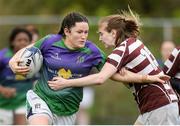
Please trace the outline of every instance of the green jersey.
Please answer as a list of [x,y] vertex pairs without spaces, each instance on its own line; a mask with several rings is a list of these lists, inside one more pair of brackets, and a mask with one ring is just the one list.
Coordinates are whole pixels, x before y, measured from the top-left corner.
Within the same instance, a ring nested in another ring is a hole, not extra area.
[[93,67],[95,67],[100,70],[104,64],[105,62],[105,57],[104,53],[91,42],[90,41],[86,41],[85,47],[77,50],[71,50],[66,47],[63,40],[61,35],[49,35],[35,43],[35,46],[39,48],[41,50],[43,57],[43,65],[40,71],[40,78],[37,82],[35,86],[34,92],[40,96],[47,104],[52,112],[58,115],[70,115],[78,111],[80,102],[81,102],[83,95],[83,87],[67,88],[60,90],[55,91],[50,88],[47,81],[52,80],[53,77],[60,76],[67,79],[80,78],[89,75],[90,72]]

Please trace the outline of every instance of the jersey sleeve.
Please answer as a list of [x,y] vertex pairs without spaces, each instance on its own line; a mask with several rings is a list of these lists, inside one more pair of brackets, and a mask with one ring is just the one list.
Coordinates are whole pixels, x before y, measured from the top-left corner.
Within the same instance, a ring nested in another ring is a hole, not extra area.
[[104,52],[100,49],[99,50],[95,56],[96,61],[95,59],[93,63],[94,64],[96,68],[100,71],[104,65],[106,61],[106,56]]
[[129,52],[128,51],[126,47],[126,42],[124,42],[122,43],[112,51],[112,53],[108,56],[107,61],[107,62],[111,64],[118,69],[120,69],[124,66],[123,65],[125,59],[125,55]]
[[46,52],[49,48],[50,47],[51,47],[53,43],[62,39],[62,36],[57,34],[52,34],[48,35],[36,42],[34,46],[40,49],[40,50],[42,54],[46,53]]
[[48,35],[35,42],[34,46],[40,49],[41,50],[44,48],[42,47],[44,43],[44,41],[48,39],[50,36],[51,35]]
[[180,57],[180,50],[177,48],[175,48],[172,52],[169,58],[165,61],[163,70],[164,70],[165,73],[170,76],[173,77],[177,74],[178,71],[179,73],[178,69],[179,71]]
[[87,43],[88,50],[92,53],[88,53],[90,54],[90,59],[88,60],[93,66],[95,68],[99,71],[101,70],[104,65],[106,61],[106,56],[104,52],[93,43],[89,41]]

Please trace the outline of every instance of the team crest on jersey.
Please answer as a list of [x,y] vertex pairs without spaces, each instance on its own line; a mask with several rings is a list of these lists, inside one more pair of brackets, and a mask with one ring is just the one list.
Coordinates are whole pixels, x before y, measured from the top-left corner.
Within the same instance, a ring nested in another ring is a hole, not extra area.
[[83,63],[85,59],[84,56],[78,56],[76,62],[77,63]]
[[58,76],[60,76],[66,79],[68,79],[72,77],[72,72],[68,69],[67,71],[63,68],[58,71]]

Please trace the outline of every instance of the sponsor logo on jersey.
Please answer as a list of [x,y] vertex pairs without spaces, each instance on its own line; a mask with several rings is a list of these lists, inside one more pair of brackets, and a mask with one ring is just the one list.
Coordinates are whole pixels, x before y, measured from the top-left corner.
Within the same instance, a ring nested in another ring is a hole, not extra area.
[[49,68],[47,69],[49,73],[47,74],[50,75],[50,78],[57,76],[60,76],[66,79],[73,78],[79,78],[83,76],[83,74],[77,73],[71,73],[73,72],[69,69],[62,68],[58,70],[54,70]]
[[72,75],[71,70],[68,69],[67,71],[63,68],[58,71],[58,76],[60,76],[66,79],[68,79],[72,77]]

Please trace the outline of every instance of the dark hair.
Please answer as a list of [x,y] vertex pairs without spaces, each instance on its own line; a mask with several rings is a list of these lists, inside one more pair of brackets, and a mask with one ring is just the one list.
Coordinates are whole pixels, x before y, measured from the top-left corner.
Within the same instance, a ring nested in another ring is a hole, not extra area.
[[71,12],[73,13],[70,13],[64,17],[64,18],[61,25],[60,31],[57,33],[63,35],[63,37],[65,37],[64,30],[65,28],[69,29],[73,27],[74,25],[75,27],[75,23],[78,22],[87,22],[88,24],[88,19],[84,16],[82,14],[75,12]]
[[18,34],[21,33],[25,33],[28,37],[31,43],[32,39],[32,37],[31,33],[26,30],[26,29],[18,27],[17,27],[13,29],[10,34],[9,39],[9,45],[11,49],[15,48],[13,46],[13,42]]

